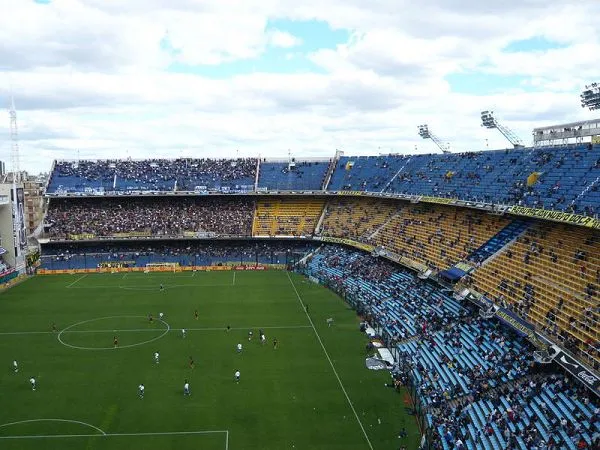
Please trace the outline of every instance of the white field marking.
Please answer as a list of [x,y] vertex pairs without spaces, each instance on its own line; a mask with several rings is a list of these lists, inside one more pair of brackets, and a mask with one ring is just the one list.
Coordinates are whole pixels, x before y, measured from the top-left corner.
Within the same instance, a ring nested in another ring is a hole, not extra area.
[[[86,426],[90,428],[94,429],[101,433],[102,436],[107,434],[101,429],[95,426],[85,422],[73,420],[61,419],[31,419],[29,420],[25,420],[2,424],[1,423],[0,428],[14,425],[26,423],[41,422],[56,422],[73,423]],[[93,436],[99,436],[94,434]]]
[[[60,331],[60,333],[68,334],[85,333],[113,333],[136,332],[155,332],[158,330],[148,329],[116,329],[80,330],[68,330],[69,327]],[[309,325],[291,325],[289,326],[258,326],[236,327],[229,328],[232,330],[267,329],[302,329],[313,328]],[[0,336],[9,335],[23,335],[46,334],[56,334],[56,332],[50,331],[24,331],[22,332],[0,332]],[[226,327],[206,327],[202,328],[186,328],[186,331],[222,331],[226,329]],[[169,332],[178,330],[168,329]]]
[[233,280],[232,285],[235,285],[236,276],[236,272],[234,270],[233,273]]
[[293,281],[288,272],[286,272],[289,281],[295,293],[298,300],[310,323],[325,355],[342,390],[353,413],[362,431],[368,445],[371,450],[373,450],[373,446],[357,413],[352,402],[347,393],[330,357],[312,320],[306,309],[301,297]]
[[87,276],[89,274],[83,274],[82,276],[78,278],[74,281],[65,287],[69,288],[71,287]]
[[126,271],[123,275],[122,279],[124,280],[124,278],[125,280],[128,274]]
[[26,435],[4,436],[0,436],[0,439],[37,439],[60,438],[79,438],[86,437],[84,438],[95,437],[105,438],[114,437],[125,437],[129,436],[133,437],[148,436],[158,436],[181,435],[191,435],[214,434],[225,434],[225,449],[228,450],[228,430],[208,430],[204,431],[195,431],[173,432],[158,432],[136,433],[114,433],[92,434],[43,435]]
[[[100,348],[78,346],[72,345],[65,342],[61,339],[62,334],[66,332],[71,328],[75,327],[82,324],[105,319],[120,318],[140,318],[144,316],[107,316],[109,317],[104,317],[92,319],[87,320],[76,323],[69,326],[60,331],[57,336],[58,341],[63,345],[71,348],[85,350],[114,350],[115,347],[98,347]],[[170,330],[170,325],[163,320],[157,318],[157,321],[161,322],[167,327],[162,334],[151,339],[141,342],[133,344],[125,345],[116,347],[118,349],[135,347],[138,346],[153,342],[165,336]]]

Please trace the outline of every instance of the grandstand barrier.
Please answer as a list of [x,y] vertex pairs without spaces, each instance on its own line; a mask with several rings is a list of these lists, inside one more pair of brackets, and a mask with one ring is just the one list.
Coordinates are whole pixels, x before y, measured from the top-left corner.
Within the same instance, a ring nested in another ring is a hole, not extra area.
[[70,274],[116,273],[146,272],[179,272],[202,271],[250,271],[281,270],[286,268],[286,264],[269,264],[241,265],[228,264],[224,265],[200,266],[180,266],[176,267],[170,266],[123,267],[103,267],[92,269],[39,269],[36,274],[43,275]]
[[581,226],[596,229],[600,229],[600,220],[592,217],[550,210],[538,209],[519,206],[513,206],[507,211],[511,214],[547,220]]

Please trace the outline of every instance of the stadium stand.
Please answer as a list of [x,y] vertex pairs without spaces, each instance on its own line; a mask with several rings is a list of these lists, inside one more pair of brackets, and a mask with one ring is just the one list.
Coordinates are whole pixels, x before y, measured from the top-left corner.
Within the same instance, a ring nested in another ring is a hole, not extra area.
[[178,241],[117,242],[109,244],[88,243],[79,245],[54,243],[43,246],[43,252],[41,256],[42,268],[55,270],[76,269],[93,269],[99,267],[144,267],[148,264],[159,263],[176,263],[181,266],[207,266],[225,264],[242,264],[246,265],[263,264],[287,264],[297,260],[305,254],[314,249],[315,245],[310,242],[289,241],[281,242],[215,241],[201,241],[182,240]]
[[148,160],[138,160],[57,161],[51,174],[47,189],[47,194],[87,192],[96,192],[161,191],[188,191],[201,190],[249,191],[254,189],[257,159],[150,159]]
[[258,187],[276,191],[279,190],[321,190],[325,181],[325,177],[331,161],[299,161],[293,160],[290,162],[269,162],[265,161],[261,162],[259,172]]
[[[507,205],[519,205],[571,212],[591,216],[597,214],[600,200],[600,145],[579,144],[559,147],[527,148],[448,154],[364,156],[343,156],[331,162],[335,167],[326,190],[333,191],[344,190],[440,197]],[[254,159],[184,159],[166,160],[157,159],[137,161],[129,160],[99,161],[55,162],[47,190],[50,195],[82,192],[94,193],[139,191],[206,191],[245,192],[254,190],[258,161]],[[263,161],[258,179],[258,188],[269,190],[322,190],[329,166],[327,162],[298,161],[291,170],[289,162],[271,162]]]
[[500,216],[490,215],[480,211],[436,205],[420,204],[406,206],[397,214],[374,235],[370,237],[369,242],[375,245],[381,246],[398,254],[420,262],[435,270],[448,268],[460,261],[464,260],[480,246],[491,238],[509,223],[509,219]]
[[579,350],[581,355],[596,368],[600,368],[600,355],[598,345],[600,334],[599,288],[600,282],[600,234],[592,229],[540,222],[531,227],[496,257],[472,273],[472,285],[498,304],[511,309],[550,335],[558,338],[573,350]]
[[253,225],[253,236],[309,236],[313,234],[319,218],[323,210],[325,200],[323,199],[304,197],[270,197],[259,199],[256,204],[256,208]]
[[181,236],[187,233],[205,233],[212,233],[222,236],[249,236],[252,228],[252,216],[255,202],[251,198],[215,197],[165,197],[69,198],[51,199],[44,225],[52,239],[85,239],[105,237],[166,236]]
[[365,241],[384,224],[390,220],[399,210],[398,202],[391,200],[387,200],[367,198],[357,198],[349,197],[333,198],[326,203],[326,211],[320,232],[324,236],[328,236],[352,239],[360,241]]
[[358,157],[344,156],[339,159],[328,187],[332,191],[347,190],[433,196],[508,205],[521,205],[593,215],[597,213],[600,194],[600,145],[579,144],[571,146],[544,148],[525,148],[454,154],[438,154],[403,156],[392,155],[373,157]]
[[317,252],[304,269],[306,274],[316,278],[354,303],[370,323],[382,326],[401,356],[393,371],[397,385],[412,385],[417,394],[433,433],[429,447],[435,449],[500,449],[597,448],[600,437],[600,405],[586,390],[552,367],[533,363],[532,346],[496,320],[477,317],[472,307],[460,304],[431,284],[418,279],[415,275],[388,262],[354,250],[328,246]]

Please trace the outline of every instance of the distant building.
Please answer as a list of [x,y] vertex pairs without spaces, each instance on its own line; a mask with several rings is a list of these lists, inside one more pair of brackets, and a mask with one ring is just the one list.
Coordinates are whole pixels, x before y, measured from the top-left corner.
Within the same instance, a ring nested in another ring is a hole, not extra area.
[[23,185],[14,185],[11,183],[1,183],[0,189],[0,284],[4,277],[12,272],[20,273],[24,273],[26,269],[27,235],[24,213],[25,209],[25,194]]
[[43,220],[45,206],[44,189],[45,181],[38,178],[31,178],[28,180],[23,182],[24,193],[25,197],[25,209],[24,213],[27,235],[32,235]]
[[6,170],[4,161],[0,161],[0,178],[3,178],[6,174]]

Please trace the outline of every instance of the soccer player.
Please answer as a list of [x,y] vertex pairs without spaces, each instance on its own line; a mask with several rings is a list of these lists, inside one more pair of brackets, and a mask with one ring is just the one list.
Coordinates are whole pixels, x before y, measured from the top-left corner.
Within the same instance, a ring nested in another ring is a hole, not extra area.
[[164,286],[161,282],[160,287],[160,291],[164,291]]
[[227,325],[226,331],[229,332],[230,332],[231,329],[230,325]]
[[153,322],[153,317],[151,313],[148,316],[149,323],[152,324]]
[[184,396],[190,396],[190,387],[189,383],[187,379],[185,379],[184,383],[184,387],[183,392]]
[[189,365],[190,369],[194,369],[195,365],[192,357],[191,355],[189,358]]
[[186,336],[186,330],[184,329],[181,330],[182,338],[185,338]]
[[13,368],[15,373],[19,372],[18,371],[18,363],[15,359],[13,362]]
[[161,311],[159,314],[159,320],[163,320],[164,315]]
[[57,332],[58,330],[55,323],[53,321],[52,326],[52,330],[53,332]]
[[158,351],[157,350],[154,354],[154,359],[156,364],[159,364],[159,358],[160,356]]
[[237,345],[237,352],[240,353],[242,352],[242,345],[243,344],[239,343]]
[[141,384],[138,386],[139,394],[139,398],[142,399],[144,398],[145,385]]
[[117,348],[118,346],[118,340],[117,336],[114,336],[113,338],[113,342],[114,348]]
[[248,333],[248,341],[251,341],[253,336],[253,332],[251,329]]
[[264,345],[266,341],[266,338],[264,334],[261,334],[260,337],[261,344]]
[[240,371],[238,370],[237,369],[234,375],[234,380],[239,383],[240,379]]
[[196,321],[197,319],[198,321],[199,315],[197,308],[194,312],[194,317]]
[[276,338],[274,338],[273,343],[273,347],[276,351],[278,344],[278,342]]
[[36,389],[36,379],[33,377],[31,377],[30,380],[29,380],[32,387],[32,391],[35,391]]

